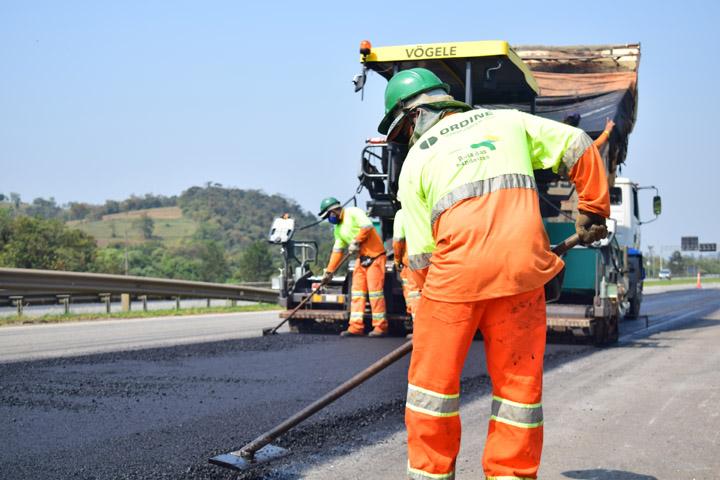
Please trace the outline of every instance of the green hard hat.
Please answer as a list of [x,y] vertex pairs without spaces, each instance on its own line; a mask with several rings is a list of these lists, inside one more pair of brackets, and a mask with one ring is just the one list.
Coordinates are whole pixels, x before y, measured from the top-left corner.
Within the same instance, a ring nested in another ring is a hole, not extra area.
[[341,202],[334,197],[327,197],[321,201],[320,206],[320,211],[318,214],[321,218],[325,218],[329,212],[331,210],[337,207],[341,207]]
[[448,94],[450,90],[449,85],[443,82],[430,70],[418,67],[399,72],[390,79],[385,90],[385,115],[378,128],[378,131],[383,134],[387,134],[391,124],[396,123],[397,117],[405,115],[398,109],[404,101],[421,93],[436,89],[442,89]]

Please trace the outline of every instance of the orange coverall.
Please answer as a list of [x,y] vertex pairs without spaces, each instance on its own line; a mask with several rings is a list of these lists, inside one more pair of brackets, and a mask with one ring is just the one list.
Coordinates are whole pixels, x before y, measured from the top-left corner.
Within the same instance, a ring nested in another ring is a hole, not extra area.
[[403,224],[403,211],[399,209],[396,213],[393,225],[393,252],[395,267],[400,269],[400,276],[402,281],[403,293],[406,305],[406,309],[409,314],[413,315],[421,294],[420,290],[414,278],[409,269],[405,235]]
[[335,242],[327,270],[332,271],[336,270],[343,256],[343,251],[354,240],[360,244],[359,257],[371,257],[375,258],[371,265],[367,267],[362,266],[358,257],[353,272],[351,292],[351,310],[348,330],[354,334],[364,334],[364,323],[363,319],[366,302],[366,296],[369,297],[372,314],[372,320],[373,330],[384,333],[388,331],[388,325],[386,319],[386,306],[384,296],[385,267],[386,261],[385,249],[379,235],[365,213],[357,207],[345,207],[342,212],[339,225],[334,227]]
[[475,332],[482,331],[493,396],[483,466],[487,479],[518,480],[537,477],[542,447],[543,417],[541,401],[543,362],[546,334],[544,284],[563,268],[562,260],[550,252],[549,242],[542,223],[533,170],[552,167],[556,171],[563,165],[576,187],[580,209],[609,217],[608,185],[602,159],[589,137],[579,129],[512,110],[477,110],[446,117],[424,134],[410,151],[401,172],[399,196],[405,213],[409,261],[423,292],[415,314],[412,358],[409,371],[406,416],[408,435],[408,478],[418,480],[453,479],[461,434],[459,411],[460,375]]

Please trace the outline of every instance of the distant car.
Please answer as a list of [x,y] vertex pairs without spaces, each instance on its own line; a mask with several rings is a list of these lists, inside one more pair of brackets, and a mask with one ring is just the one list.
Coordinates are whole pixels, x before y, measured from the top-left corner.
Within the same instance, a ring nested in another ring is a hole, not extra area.
[[671,280],[672,276],[671,271],[668,269],[662,269],[659,271],[658,278],[660,279],[664,279]]

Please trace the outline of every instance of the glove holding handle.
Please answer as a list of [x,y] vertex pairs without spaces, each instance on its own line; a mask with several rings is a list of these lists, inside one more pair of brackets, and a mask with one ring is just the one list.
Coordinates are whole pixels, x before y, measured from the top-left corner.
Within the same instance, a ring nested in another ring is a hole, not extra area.
[[606,219],[602,216],[595,213],[579,210],[575,224],[576,231],[581,245],[589,245],[608,236],[608,231],[606,225]]

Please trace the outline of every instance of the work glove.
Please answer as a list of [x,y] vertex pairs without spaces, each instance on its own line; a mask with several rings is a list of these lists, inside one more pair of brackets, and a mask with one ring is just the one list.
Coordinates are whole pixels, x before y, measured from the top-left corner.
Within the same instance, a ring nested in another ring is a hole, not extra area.
[[595,213],[580,210],[576,219],[576,232],[579,238],[580,244],[585,245],[589,245],[596,241],[606,238],[609,235],[605,223],[606,221],[604,217]]
[[330,282],[334,276],[334,272],[329,270],[325,270],[321,281],[322,284],[326,284]]
[[360,244],[357,240],[353,240],[355,241],[352,241],[348,248],[349,255],[350,254],[357,254],[360,250]]

